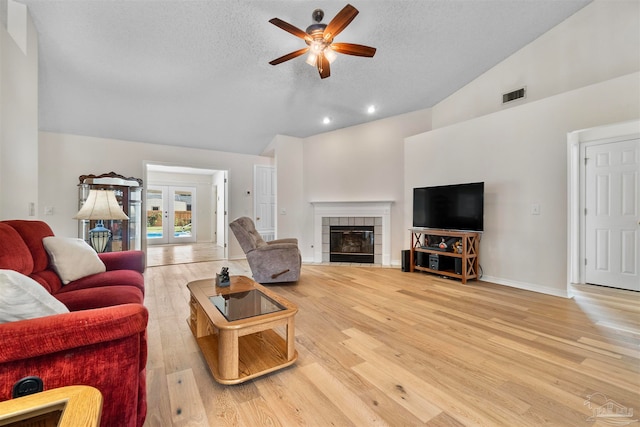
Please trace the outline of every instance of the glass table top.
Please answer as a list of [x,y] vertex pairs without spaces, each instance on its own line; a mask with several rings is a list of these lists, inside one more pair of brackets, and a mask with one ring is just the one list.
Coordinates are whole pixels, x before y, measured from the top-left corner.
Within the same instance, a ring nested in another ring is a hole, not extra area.
[[280,304],[256,289],[243,292],[239,292],[223,295],[215,295],[208,298],[228,321],[233,321],[267,314],[287,309]]

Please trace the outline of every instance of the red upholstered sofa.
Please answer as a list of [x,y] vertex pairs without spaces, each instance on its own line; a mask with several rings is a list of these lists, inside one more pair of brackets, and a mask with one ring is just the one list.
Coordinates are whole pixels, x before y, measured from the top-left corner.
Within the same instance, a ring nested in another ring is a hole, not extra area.
[[71,312],[0,324],[0,400],[12,399],[12,388],[17,381],[30,375],[42,378],[45,389],[82,384],[94,386],[103,394],[102,426],[142,426],[146,416],[146,393],[145,368],[147,355],[146,332],[148,313],[143,305],[145,257],[142,251],[130,251],[99,254],[106,267],[106,271],[76,280],[64,285],[50,264],[49,256],[42,243],[43,237],[54,236],[48,224],[40,221],[12,220],[0,222],[0,269],[16,271],[32,278],[68,308]]

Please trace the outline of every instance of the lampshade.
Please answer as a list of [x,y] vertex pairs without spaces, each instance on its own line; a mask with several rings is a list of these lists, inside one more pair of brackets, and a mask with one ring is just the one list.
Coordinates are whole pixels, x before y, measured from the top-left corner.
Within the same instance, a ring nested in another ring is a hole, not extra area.
[[114,191],[108,190],[97,190],[91,189],[87,198],[79,212],[76,214],[75,219],[86,220],[124,220],[129,219],[120,206],[117,201]]
[[74,218],[81,220],[97,220],[98,222],[94,228],[89,231],[90,241],[92,247],[99,253],[104,252],[112,235],[111,231],[104,226],[103,220],[124,220],[129,218],[118,204],[114,191],[108,190],[97,190],[91,189],[87,198],[81,209]]

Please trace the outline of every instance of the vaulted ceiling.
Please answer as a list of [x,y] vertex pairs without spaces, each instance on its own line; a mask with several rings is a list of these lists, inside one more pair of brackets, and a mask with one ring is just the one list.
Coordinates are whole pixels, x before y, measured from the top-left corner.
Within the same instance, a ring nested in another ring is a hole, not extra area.
[[[311,12],[318,7],[324,9],[326,24],[346,5],[346,1],[184,0],[17,0],[27,5],[39,36],[39,122],[40,130],[259,155],[277,134],[304,137],[433,106],[589,3],[592,0],[352,0],[360,13],[335,41],[363,44],[378,48],[373,59],[338,54],[329,78],[321,80],[316,69],[306,64],[304,55],[273,67],[268,61],[306,46],[304,41],[267,22],[275,16],[303,30],[312,23]],[[371,104],[377,109],[372,115],[366,111]],[[325,117],[331,117],[330,124],[322,124]]]

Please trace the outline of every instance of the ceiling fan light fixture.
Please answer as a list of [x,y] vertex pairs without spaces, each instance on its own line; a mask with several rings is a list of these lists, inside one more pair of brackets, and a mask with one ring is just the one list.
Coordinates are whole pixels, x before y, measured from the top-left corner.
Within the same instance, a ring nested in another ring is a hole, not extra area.
[[310,51],[305,62],[309,65],[315,67],[317,62],[317,54],[313,53],[315,52]]
[[335,51],[329,47],[328,47],[324,49],[323,53],[326,58],[331,65],[335,60],[337,57],[337,55]]
[[324,46],[325,47],[321,41],[320,41],[315,40],[310,43],[310,51],[316,54],[316,55],[320,53],[324,50]]
[[304,31],[278,18],[274,18],[268,21],[287,32],[305,41],[308,47],[295,51],[269,62],[272,65],[277,65],[309,52],[306,61],[309,65],[315,65],[322,79],[330,77],[330,64],[334,62],[338,53],[363,57],[373,57],[377,49],[367,46],[350,43],[334,43],[334,38],[344,30],[358,14],[358,10],[348,3],[328,24],[321,23],[325,13],[320,9],[314,10],[312,16],[314,22]]

